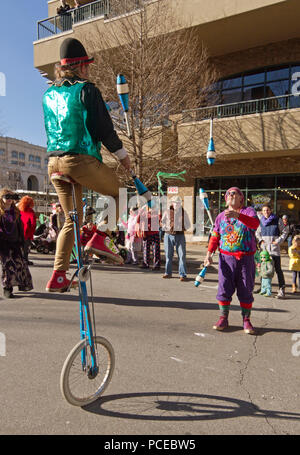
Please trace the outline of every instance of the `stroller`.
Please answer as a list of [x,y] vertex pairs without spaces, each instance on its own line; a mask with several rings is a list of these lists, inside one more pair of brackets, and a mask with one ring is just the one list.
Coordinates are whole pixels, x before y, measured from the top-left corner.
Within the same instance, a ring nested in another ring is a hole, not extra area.
[[53,227],[48,226],[44,223],[39,226],[36,230],[33,239],[32,243],[31,248],[36,250],[39,253],[48,254],[51,252],[55,253],[56,247],[56,243],[57,233]]

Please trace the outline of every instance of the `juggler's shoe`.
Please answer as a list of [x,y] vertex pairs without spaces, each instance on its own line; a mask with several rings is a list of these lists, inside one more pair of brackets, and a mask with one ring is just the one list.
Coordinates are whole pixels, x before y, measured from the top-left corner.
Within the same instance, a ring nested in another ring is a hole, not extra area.
[[72,283],[70,287],[70,285],[71,281],[66,278],[66,272],[64,271],[53,271],[53,273],[51,277],[46,286],[46,291],[49,292],[65,292],[70,288],[68,287],[73,288],[78,286],[78,282],[74,281]]
[[221,331],[228,328],[228,317],[226,316],[220,316],[219,320],[218,321],[213,327],[213,329],[220,331]]
[[112,259],[115,263],[122,264],[124,263],[124,259],[119,253],[119,249],[115,245],[113,241],[103,232],[97,230],[89,241],[86,245],[84,249],[85,252],[96,254],[98,256],[104,256]]

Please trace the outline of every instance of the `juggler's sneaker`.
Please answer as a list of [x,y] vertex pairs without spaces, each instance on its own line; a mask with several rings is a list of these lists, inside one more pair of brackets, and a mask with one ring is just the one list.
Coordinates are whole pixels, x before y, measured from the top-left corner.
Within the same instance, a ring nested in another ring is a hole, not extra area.
[[46,286],[46,291],[49,292],[66,292],[69,287],[72,288],[79,286],[77,281],[73,281],[70,287],[70,282],[71,281],[66,278],[66,272],[64,271],[53,271],[53,273],[51,277]]
[[97,230],[89,241],[86,245],[84,249],[85,252],[96,254],[98,256],[103,256],[107,257],[111,259],[116,263],[120,264],[124,264],[124,259],[119,253],[119,249],[115,245],[112,239],[111,239],[103,232]]
[[213,329],[220,331],[221,331],[228,328],[228,317],[226,316],[220,316],[219,320],[218,321],[213,327]]

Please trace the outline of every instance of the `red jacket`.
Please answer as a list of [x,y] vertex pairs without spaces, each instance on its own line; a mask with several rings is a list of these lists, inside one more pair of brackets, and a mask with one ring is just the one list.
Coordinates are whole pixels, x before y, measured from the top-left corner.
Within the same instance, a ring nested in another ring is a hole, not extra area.
[[34,212],[31,208],[29,208],[25,211],[20,211],[21,215],[21,219],[24,227],[24,239],[27,240],[32,240],[36,227],[36,216]]

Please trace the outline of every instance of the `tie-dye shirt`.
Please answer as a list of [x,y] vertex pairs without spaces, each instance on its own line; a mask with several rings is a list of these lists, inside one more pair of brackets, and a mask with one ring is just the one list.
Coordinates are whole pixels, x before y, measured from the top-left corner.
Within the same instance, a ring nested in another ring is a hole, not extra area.
[[[224,211],[217,216],[214,228],[209,245],[209,251],[215,251],[217,247],[225,252],[230,253],[244,252],[248,253],[252,252],[255,253],[256,249],[255,231],[260,223],[254,209],[250,207],[243,207],[240,211],[241,219],[229,218],[231,219],[226,218]],[[248,218],[243,218],[244,214]]]

